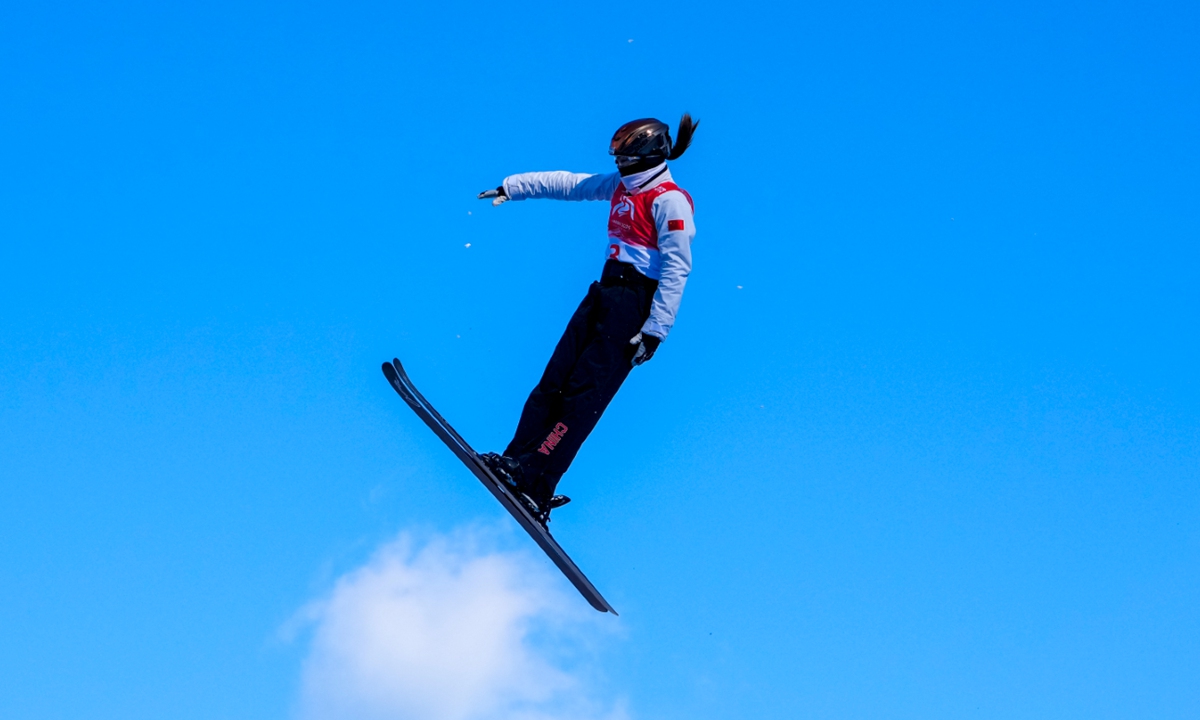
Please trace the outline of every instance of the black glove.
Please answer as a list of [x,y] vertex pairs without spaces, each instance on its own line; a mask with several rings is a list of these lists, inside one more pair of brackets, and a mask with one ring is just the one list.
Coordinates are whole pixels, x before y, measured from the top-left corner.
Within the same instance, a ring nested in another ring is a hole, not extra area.
[[633,366],[638,366],[648,361],[652,358],[663,339],[656,336],[639,332],[630,340],[630,344],[638,346],[632,361]]
[[478,196],[479,199],[487,199],[491,198],[493,206],[498,206],[509,200],[509,199],[503,186],[498,186],[496,189],[483,191]]

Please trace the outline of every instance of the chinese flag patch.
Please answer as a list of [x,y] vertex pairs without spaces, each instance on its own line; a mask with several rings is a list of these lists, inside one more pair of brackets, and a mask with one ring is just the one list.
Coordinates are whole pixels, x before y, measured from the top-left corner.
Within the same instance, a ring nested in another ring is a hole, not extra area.
[[684,230],[684,220],[668,220],[668,231],[680,231]]

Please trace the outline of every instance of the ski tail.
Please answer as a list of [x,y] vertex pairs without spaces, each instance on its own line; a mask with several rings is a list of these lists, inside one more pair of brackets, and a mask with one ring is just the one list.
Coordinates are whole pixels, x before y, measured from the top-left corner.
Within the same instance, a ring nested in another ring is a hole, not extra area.
[[418,399],[416,390],[406,379],[402,367],[398,373],[391,363],[383,363],[382,369],[389,382],[401,397],[445,444],[450,447],[459,458],[469,466],[478,463],[477,455],[471,447],[430,407],[423,397]]
[[392,360],[393,369],[410,395],[438,422],[445,431],[455,439],[458,444],[469,452],[473,457],[479,457],[466,441],[440,414],[424,397],[409,379],[398,357]]

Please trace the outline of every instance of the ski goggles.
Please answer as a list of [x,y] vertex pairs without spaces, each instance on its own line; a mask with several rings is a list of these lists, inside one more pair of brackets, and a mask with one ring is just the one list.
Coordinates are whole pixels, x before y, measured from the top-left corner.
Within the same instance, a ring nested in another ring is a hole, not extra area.
[[614,157],[617,167],[623,168],[650,160],[665,160],[665,158],[661,156],[635,156],[618,155]]

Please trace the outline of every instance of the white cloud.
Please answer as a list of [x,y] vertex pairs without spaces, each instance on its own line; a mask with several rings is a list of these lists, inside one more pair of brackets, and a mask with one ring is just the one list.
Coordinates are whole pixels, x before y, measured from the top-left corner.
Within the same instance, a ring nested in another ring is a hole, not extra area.
[[525,552],[495,552],[495,534],[473,529],[419,543],[408,533],[380,548],[365,565],[339,578],[328,596],[312,603],[302,613],[303,621],[312,627],[311,645],[303,670],[300,716],[306,720],[504,720],[624,718],[618,703],[602,713],[587,661],[596,636],[606,632],[597,615],[580,598],[569,596],[544,564]]

